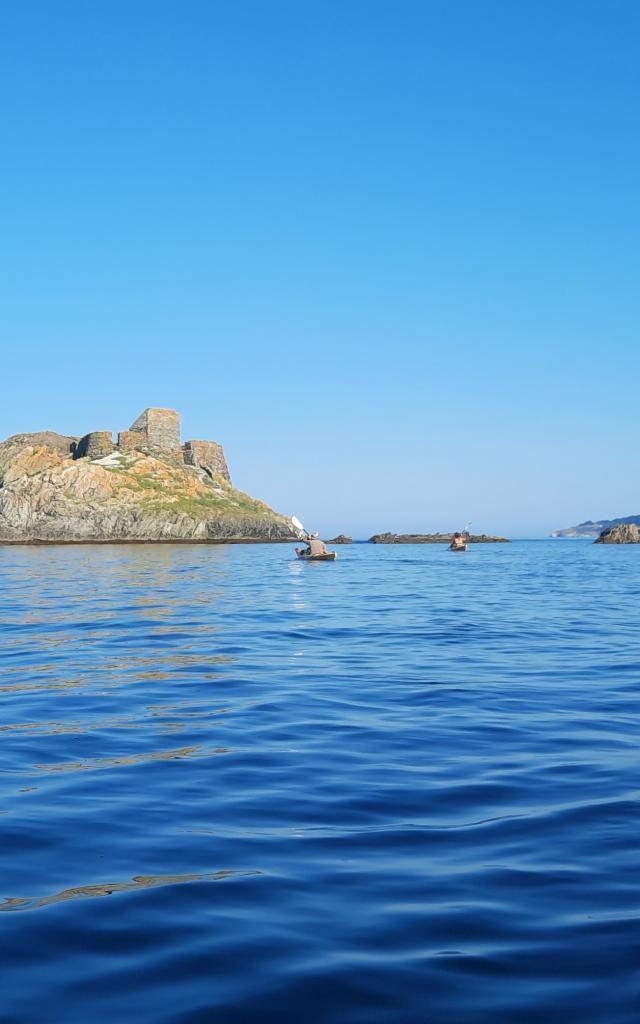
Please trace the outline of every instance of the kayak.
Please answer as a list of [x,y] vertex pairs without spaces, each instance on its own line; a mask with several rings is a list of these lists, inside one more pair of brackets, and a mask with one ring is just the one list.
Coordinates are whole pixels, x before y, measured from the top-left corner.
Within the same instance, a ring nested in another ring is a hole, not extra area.
[[461,546],[455,546],[450,545],[449,548],[450,551],[458,552],[459,551],[465,551],[466,553],[468,545],[466,544],[465,544]]
[[309,555],[297,549],[296,550],[297,559],[308,561],[333,561],[337,559],[337,552],[329,552],[326,554]]

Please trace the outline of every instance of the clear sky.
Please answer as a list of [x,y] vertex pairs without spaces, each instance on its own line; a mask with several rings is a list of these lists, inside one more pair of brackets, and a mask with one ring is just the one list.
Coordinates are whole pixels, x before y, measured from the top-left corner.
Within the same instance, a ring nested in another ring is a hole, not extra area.
[[471,520],[475,529],[532,537],[581,520],[640,512],[638,469],[640,145],[640,5],[634,0],[321,0],[110,0],[104,3],[23,0],[3,3],[0,39],[0,330],[2,385],[0,436],[38,428],[70,433],[126,428],[146,405],[172,406],[183,412],[183,435],[224,442],[236,484],[327,533],[449,529]]

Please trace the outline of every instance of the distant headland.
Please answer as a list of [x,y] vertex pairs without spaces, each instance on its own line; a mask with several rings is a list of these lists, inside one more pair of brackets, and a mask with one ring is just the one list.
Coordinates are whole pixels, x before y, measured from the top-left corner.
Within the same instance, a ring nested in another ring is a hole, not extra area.
[[632,525],[640,526],[640,515],[632,515],[625,517],[620,517],[606,520],[594,521],[589,520],[574,526],[558,530],[551,533],[551,537],[556,538],[594,538],[598,537],[605,531],[617,526]]
[[14,435],[0,444],[0,543],[180,541],[222,542],[245,541],[288,541],[296,539],[290,520],[232,485],[223,447],[217,442],[206,440],[181,441],[180,414],[172,409],[148,408],[114,441],[110,431],[93,431],[82,436],[67,436],[48,431]]

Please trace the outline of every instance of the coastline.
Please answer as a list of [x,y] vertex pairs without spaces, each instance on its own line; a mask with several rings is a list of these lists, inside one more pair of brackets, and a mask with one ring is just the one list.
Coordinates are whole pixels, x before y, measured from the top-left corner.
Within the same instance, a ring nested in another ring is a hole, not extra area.
[[22,540],[10,540],[0,539],[0,548],[4,546],[27,546],[32,547],[53,546],[57,547],[76,546],[100,546],[111,545],[115,546],[130,545],[180,545],[217,546],[230,544],[237,545],[245,544],[250,545],[292,544],[300,542],[298,538],[285,539],[281,538],[268,539],[262,538],[253,539],[249,538],[200,539],[192,538],[142,539],[138,538],[107,538],[103,539],[55,540],[26,539]]

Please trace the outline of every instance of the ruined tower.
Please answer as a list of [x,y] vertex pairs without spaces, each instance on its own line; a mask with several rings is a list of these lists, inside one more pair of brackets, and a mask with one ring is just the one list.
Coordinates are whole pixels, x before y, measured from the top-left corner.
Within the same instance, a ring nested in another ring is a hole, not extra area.
[[[142,446],[173,454],[181,449],[180,422],[180,414],[174,410],[157,408],[147,408],[132,424],[129,431],[120,436],[125,443],[123,447],[135,447]],[[131,434],[137,435],[132,440]]]

